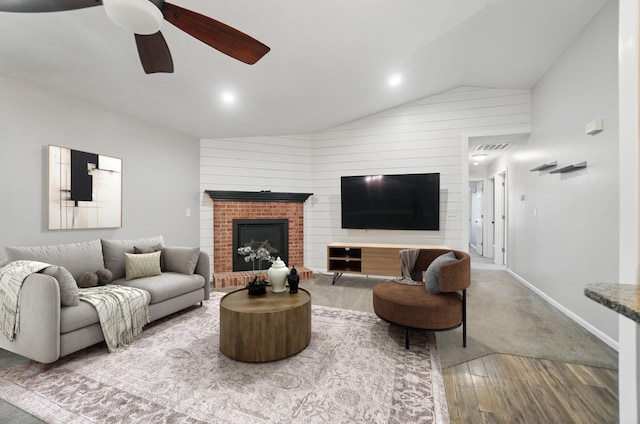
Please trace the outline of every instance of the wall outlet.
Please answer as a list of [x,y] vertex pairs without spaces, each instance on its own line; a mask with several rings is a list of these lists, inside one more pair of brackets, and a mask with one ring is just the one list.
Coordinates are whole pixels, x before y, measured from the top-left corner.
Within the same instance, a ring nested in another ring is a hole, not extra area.
[[191,210],[192,209],[188,208],[186,210],[186,216],[189,217],[191,216]]
[[447,216],[450,217],[456,217],[457,215],[457,210],[455,209],[451,209],[450,211],[449,209]]

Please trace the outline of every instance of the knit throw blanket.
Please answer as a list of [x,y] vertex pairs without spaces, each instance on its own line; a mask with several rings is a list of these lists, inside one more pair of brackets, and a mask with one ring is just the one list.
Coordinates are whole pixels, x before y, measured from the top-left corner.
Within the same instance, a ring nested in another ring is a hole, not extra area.
[[49,264],[34,261],[24,260],[17,260],[10,263],[0,269],[0,325],[3,335],[10,341],[14,340],[15,335],[19,333],[19,327],[20,313],[19,309],[20,291],[24,280],[31,274],[39,271],[50,266]]
[[97,287],[81,288],[79,295],[80,300],[92,304],[97,311],[107,346],[110,352],[118,352],[129,346],[137,335],[141,332],[144,325],[150,322],[148,310],[150,295],[147,291],[130,287],[115,285],[106,285]]
[[411,272],[419,255],[420,249],[404,249],[399,252],[401,264],[402,277],[392,280],[397,283],[409,285],[421,285],[421,283],[414,281],[411,276]]

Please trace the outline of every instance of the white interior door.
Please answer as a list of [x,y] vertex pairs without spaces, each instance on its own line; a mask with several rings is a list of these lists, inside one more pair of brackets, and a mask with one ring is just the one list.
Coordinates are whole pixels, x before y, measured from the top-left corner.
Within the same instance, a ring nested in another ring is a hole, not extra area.
[[479,255],[483,256],[483,195],[483,181],[472,181],[470,185],[470,242],[471,246]]
[[495,193],[495,178],[490,178],[487,182],[486,190],[483,190],[483,198],[485,209],[483,213],[485,217],[484,222],[483,239],[483,246],[488,247],[483,250],[485,257],[492,258],[494,257],[495,242],[495,207],[494,203]]
[[494,218],[495,226],[494,263],[501,265],[506,265],[506,222],[507,218],[506,213],[506,192],[506,172],[498,174],[495,178],[495,185],[494,206],[495,214]]

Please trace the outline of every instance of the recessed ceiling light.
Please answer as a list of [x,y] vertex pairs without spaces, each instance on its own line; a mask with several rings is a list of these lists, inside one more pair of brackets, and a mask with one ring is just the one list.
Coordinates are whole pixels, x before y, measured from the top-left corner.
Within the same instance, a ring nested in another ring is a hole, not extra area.
[[223,102],[229,104],[234,102],[235,100],[235,96],[232,92],[228,91],[226,91],[221,94],[221,98]]
[[479,162],[473,162],[473,166],[478,166],[479,164]]
[[487,155],[485,154],[476,154],[472,156],[473,158],[474,159],[478,161],[482,161],[486,159],[487,157]]
[[393,74],[393,75],[389,77],[388,82],[389,85],[393,87],[400,85],[402,81],[402,75],[400,74]]

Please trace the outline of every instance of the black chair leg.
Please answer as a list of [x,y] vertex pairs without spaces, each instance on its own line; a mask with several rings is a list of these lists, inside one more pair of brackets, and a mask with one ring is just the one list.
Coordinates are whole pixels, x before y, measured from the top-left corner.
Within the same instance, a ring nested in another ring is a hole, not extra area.
[[462,313],[463,339],[463,347],[466,348],[466,338],[467,340],[466,333],[466,289],[464,289],[463,292]]
[[405,349],[409,349],[409,327],[405,328]]

